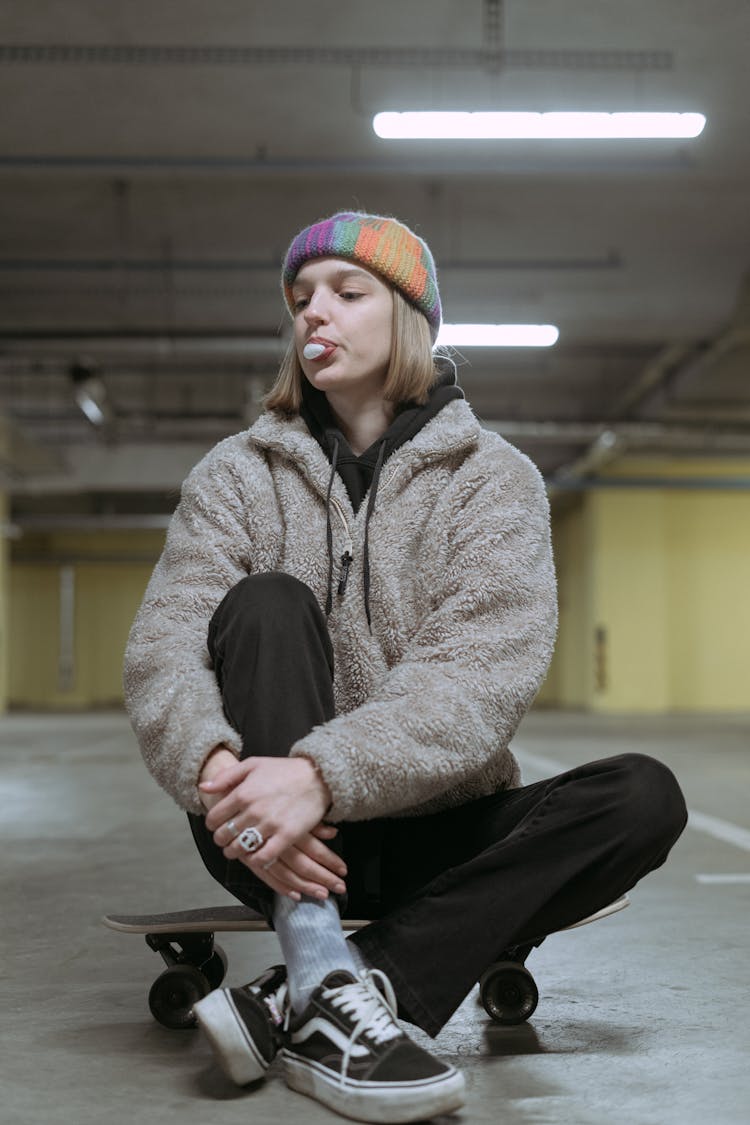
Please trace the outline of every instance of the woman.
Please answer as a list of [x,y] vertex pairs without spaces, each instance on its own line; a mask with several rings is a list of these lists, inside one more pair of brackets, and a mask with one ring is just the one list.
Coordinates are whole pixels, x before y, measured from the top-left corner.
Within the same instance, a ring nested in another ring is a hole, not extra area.
[[[544,678],[555,640],[556,602],[547,505],[541,476],[525,456],[479,425],[456,382],[454,366],[433,351],[442,314],[433,259],[424,241],[394,218],[346,212],[312,224],[293,239],[285,259],[281,287],[294,322],[293,340],[260,420],[247,432],[223,441],[190,473],[129,642],[126,660],[126,701],[147,762],[156,778],[189,814],[196,843],[211,873],[242,901],[263,911],[278,934],[284,961],[244,988],[217,990],[195,1007],[223,1068],[240,1084],[262,1077],[280,1047],[288,1085],[358,1120],[412,1121],[450,1112],[463,1104],[463,1076],[410,1041],[393,1018],[396,1013],[435,1036],[499,951],[572,924],[610,902],[663,861],[685,824],[684,802],[671,772],[648,757],[624,754],[524,788],[508,743]],[[341,931],[339,910],[374,920],[347,941]]]

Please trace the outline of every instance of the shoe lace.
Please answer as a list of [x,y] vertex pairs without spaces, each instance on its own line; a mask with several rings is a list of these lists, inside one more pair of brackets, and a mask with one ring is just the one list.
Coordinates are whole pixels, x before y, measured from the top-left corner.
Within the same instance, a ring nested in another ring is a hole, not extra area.
[[[379,1045],[401,1035],[401,1031],[394,1019],[397,1006],[394,990],[386,975],[377,969],[362,971],[357,982],[327,990],[322,995],[334,1006],[355,1022],[342,1059],[340,1079],[342,1085],[347,1074],[352,1051],[361,1035],[366,1034],[370,1040]],[[376,983],[376,978],[382,982],[383,992]]]
[[265,1005],[270,1013],[274,1025],[287,1027],[289,1018],[288,989],[288,983],[285,981],[274,991],[268,994],[264,999]]

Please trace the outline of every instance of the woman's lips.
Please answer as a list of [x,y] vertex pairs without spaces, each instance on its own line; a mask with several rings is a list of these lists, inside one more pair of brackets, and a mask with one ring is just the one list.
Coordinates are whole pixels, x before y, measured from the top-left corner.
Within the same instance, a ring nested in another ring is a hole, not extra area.
[[320,341],[311,341],[307,343],[303,349],[303,355],[306,359],[317,362],[327,359],[335,350],[337,345]]

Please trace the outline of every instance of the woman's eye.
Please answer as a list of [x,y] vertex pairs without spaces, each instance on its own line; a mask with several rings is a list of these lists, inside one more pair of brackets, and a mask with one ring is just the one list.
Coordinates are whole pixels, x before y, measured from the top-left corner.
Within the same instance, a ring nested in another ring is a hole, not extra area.
[[352,291],[344,291],[340,294],[343,298],[350,299],[356,299],[364,295],[360,292]]
[[307,300],[306,298],[300,298],[293,302],[293,308],[295,312],[300,310],[306,306]]

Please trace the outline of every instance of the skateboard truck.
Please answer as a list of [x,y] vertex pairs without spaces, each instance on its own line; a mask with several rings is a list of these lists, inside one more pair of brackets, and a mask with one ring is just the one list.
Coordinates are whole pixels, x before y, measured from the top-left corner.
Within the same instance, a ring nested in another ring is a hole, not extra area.
[[152,950],[160,954],[167,967],[154,982],[149,993],[149,1007],[155,1019],[165,1026],[176,1029],[194,1026],[193,1005],[210,991],[220,986],[226,974],[228,962],[225,952],[214,943],[214,933],[201,933],[145,934],[146,942]]

